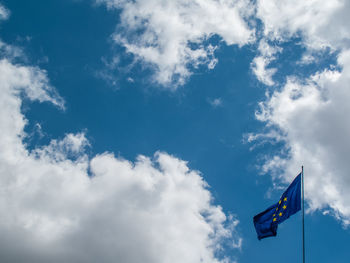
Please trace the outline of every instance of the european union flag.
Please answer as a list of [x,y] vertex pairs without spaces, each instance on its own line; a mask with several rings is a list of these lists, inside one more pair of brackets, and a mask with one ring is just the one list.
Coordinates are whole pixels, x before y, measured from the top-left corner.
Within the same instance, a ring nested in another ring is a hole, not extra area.
[[253,219],[258,238],[260,240],[264,238],[272,236],[276,236],[277,232],[277,226],[281,223],[300,210],[301,210],[301,172],[294,180],[287,189],[282,195],[279,201],[275,204],[271,206],[261,213],[253,217]]

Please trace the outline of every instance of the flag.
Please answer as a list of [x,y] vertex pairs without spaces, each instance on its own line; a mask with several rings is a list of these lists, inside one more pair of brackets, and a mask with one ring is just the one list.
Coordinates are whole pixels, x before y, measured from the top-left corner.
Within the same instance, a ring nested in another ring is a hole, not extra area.
[[259,240],[268,237],[277,235],[277,229],[278,225],[300,210],[301,210],[301,172],[294,180],[287,189],[282,195],[279,201],[275,204],[271,206],[264,211],[257,215],[253,217],[254,224],[257,234]]

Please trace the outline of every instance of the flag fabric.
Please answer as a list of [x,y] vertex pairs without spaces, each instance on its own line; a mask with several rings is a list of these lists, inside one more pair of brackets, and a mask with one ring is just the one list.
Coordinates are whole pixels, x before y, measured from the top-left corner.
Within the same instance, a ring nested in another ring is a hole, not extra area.
[[264,238],[277,235],[277,229],[278,225],[300,210],[301,210],[301,172],[289,186],[285,192],[282,195],[279,201],[275,204],[271,206],[264,211],[254,217],[253,219],[258,238],[260,240]]

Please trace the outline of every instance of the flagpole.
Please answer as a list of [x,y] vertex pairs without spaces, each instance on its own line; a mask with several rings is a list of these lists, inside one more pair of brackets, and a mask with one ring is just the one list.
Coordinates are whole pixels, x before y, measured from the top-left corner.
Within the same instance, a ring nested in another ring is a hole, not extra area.
[[304,222],[304,174],[303,165],[302,167],[302,244],[303,248],[302,246],[303,252],[303,261],[301,262],[305,263],[305,239]]

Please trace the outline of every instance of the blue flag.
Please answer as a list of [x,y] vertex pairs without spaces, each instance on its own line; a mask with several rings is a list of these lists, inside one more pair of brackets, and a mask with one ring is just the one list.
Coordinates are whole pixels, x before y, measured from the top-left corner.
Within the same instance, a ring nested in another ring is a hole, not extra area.
[[287,189],[282,195],[279,201],[275,204],[271,206],[261,213],[253,217],[254,224],[257,234],[259,240],[268,237],[277,235],[277,226],[281,223],[300,210],[301,210],[301,172],[294,180]]

